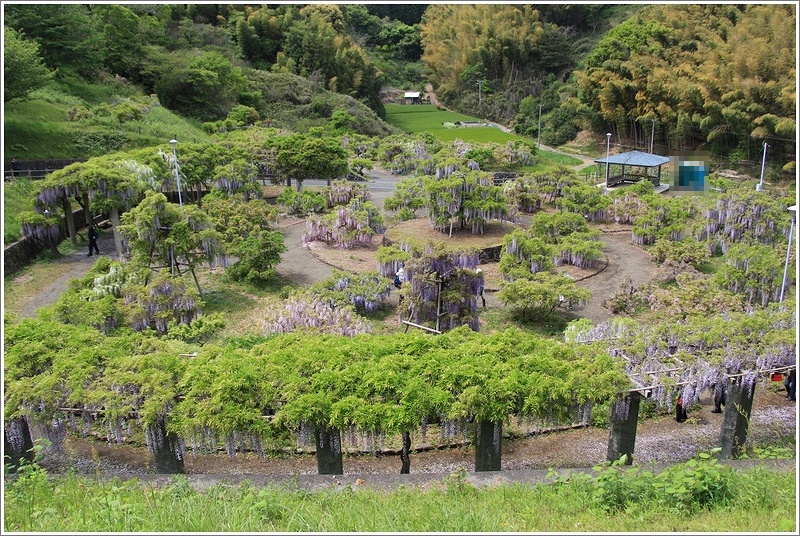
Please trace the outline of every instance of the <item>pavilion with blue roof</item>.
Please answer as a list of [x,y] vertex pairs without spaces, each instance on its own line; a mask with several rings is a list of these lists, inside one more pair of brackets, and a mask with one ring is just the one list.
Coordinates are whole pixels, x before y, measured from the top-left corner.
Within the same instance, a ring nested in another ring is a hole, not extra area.
[[661,167],[669,162],[670,158],[635,150],[593,160],[599,164],[608,164],[608,175],[605,186],[608,188],[626,182],[635,183],[643,179],[649,179],[657,189],[668,189],[668,185],[661,185],[660,181],[661,175]]

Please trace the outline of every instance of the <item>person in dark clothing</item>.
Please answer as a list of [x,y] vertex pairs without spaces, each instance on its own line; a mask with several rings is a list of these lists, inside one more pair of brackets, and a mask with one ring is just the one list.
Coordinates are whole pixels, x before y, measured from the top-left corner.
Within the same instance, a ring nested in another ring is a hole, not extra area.
[[93,256],[93,251],[100,255],[100,252],[97,244],[98,234],[97,230],[95,229],[94,225],[90,225],[88,234],[89,238],[89,244],[88,248],[89,248],[88,256]]
[[787,398],[791,401],[796,401],[796,369],[793,369],[788,372],[784,381],[784,385],[787,392]]
[[679,398],[677,402],[676,409],[676,422],[683,422],[688,419],[688,415],[686,410],[683,404],[682,398]]
[[722,413],[721,406],[725,406],[726,384],[723,382],[721,382],[716,385],[715,389],[714,400],[714,409],[711,409],[712,413]]
[[13,156],[11,164],[12,172],[12,177],[15,178],[20,175],[21,168],[20,164],[17,160],[15,156],[14,158]]
[[[483,281],[482,281],[478,289],[478,296],[481,298],[483,307],[485,308],[486,306],[486,302],[484,294],[484,286]],[[482,273],[482,270],[477,268],[476,273],[480,277]]]

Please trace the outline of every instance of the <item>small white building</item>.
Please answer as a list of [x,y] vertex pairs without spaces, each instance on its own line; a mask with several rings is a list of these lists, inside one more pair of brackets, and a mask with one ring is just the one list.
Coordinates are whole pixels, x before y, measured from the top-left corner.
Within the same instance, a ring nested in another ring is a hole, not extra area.
[[419,104],[420,100],[420,92],[412,92],[408,91],[404,93],[404,101],[407,103],[415,104]]

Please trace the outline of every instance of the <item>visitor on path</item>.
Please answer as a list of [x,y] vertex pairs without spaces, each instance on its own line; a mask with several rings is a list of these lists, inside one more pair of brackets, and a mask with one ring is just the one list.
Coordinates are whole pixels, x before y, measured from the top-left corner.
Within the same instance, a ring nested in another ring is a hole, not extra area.
[[[486,306],[486,302],[484,294],[484,285],[482,281],[478,289],[478,296],[481,298],[484,309]],[[482,272],[482,270],[477,268],[476,272],[479,276]]]
[[11,164],[12,172],[12,178],[15,178],[20,175],[21,168],[20,164],[17,160],[15,156],[14,158],[13,156]]
[[400,268],[396,273],[394,281],[394,286],[398,289],[400,289],[405,279],[403,266],[402,268],[401,266]]
[[682,398],[678,398],[676,409],[676,422],[685,422],[688,418],[688,414],[684,405],[683,404]]
[[788,372],[784,381],[784,385],[787,392],[787,398],[791,401],[796,401],[796,369],[793,369]]
[[98,233],[94,226],[95,225],[90,225],[88,234],[89,238],[89,244],[88,248],[89,248],[88,256],[92,256],[94,250],[99,256],[100,252],[97,243]]
[[714,409],[712,409],[712,413],[722,413],[721,406],[725,406],[726,385],[726,381],[724,380],[718,383],[715,387],[714,400]]

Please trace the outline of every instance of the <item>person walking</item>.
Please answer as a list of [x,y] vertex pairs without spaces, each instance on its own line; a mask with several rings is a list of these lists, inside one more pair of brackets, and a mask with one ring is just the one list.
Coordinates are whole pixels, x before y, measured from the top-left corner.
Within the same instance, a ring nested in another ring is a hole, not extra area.
[[400,267],[398,271],[396,272],[394,282],[394,286],[398,289],[400,289],[402,285],[405,280],[404,268]]
[[796,401],[796,369],[791,369],[786,376],[784,383],[785,388],[787,392],[787,398],[791,401]]
[[11,164],[12,172],[12,178],[17,178],[21,173],[21,168],[20,164],[17,160],[15,156],[14,158],[13,156]]
[[[485,308],[486,306],[486,302],[484,294],[484,282],[485,281],[481,280],[478,290],[478,294],[477,295],[481,298],[483,307]],[[480,269],[476,269],[476,274],[480,277],[482,277],[482,270]]]
[[98,232],[94,226],[90,224],[88,234],[89,238],[89,242],[88,249],[89,247],[88,256],[92,256],[94,250],[99,256],[100,252],[97,243],[98,236]]

